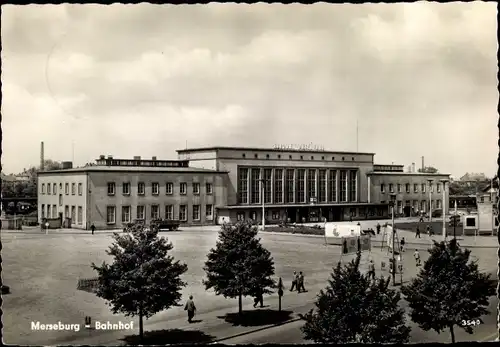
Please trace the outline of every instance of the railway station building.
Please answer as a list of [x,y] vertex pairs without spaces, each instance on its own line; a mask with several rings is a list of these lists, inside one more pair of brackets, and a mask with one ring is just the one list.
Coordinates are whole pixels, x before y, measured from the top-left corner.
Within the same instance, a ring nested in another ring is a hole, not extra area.
[[407,215],[442,208],[443,188],[448,199],[447,185],[441,185],[441,179],[447,179],[450,175],[403,172],[403,165],[374,165],[374,153],[328,151],[314,149],[229,147],[206,147],[177,150],[178,158],[174,160],[140,159],[116,159],[111,156],[100,156],[95,165],[72,169],[70,162],[65,169],[41,172],[38,176],[38,218],[59,218],[71,227],[87,229],[93,224],[98,228],[117,229],[136,219],[143,219],[147,223],[158,218],[179,220],[182,225],[202,225],[249,220],[261,221],[263,208],[267,223],[276,224],[282,221],[295,222],[308,222],[383,219],[391,217],[389,203],[394,198],[396,213]]

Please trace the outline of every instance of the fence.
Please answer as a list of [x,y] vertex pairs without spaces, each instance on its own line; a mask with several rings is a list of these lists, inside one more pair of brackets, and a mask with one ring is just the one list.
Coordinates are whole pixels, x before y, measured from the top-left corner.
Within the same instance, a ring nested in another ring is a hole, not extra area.
[[80,290],[89,292],[94,293],[97,289],[99,283],[99,279],[97,278],[93,278],[89,279],[79,279],[78,282],[77,286],[77,290]]

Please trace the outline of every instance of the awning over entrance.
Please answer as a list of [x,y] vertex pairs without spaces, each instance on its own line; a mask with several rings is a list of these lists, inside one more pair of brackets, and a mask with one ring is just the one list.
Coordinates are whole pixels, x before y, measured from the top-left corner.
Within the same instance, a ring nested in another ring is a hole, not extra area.
[[[324,207],[367,207],[388,206],[388,203],[315,203],[313,204],[265,204],[265,208],[290,208],[311,207],[315,207],[319,208]],[[246,205],[230,205],[218,207],[218,209],[236,210],[239,209],[249,209],[256,208],[254,209],[262,208],[262,204],[248,204]]]

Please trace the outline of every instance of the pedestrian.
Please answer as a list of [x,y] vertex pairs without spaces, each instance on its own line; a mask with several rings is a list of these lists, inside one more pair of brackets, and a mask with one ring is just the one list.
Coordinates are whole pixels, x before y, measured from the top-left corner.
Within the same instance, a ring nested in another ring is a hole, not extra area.
[[403,236],[400,242],[401,253],[402,252],[404,252],[405,240]]
[[304,286],[304,276],[301,270],[300,272],[297,281],[297,285],[298,293],[303,292],[307,291],[306,290]]
[[392,274],[394,270],[394,262],[392,258],[390,258],[389,261],[389,270],[390,274]]
[[254,303],[253,307],[256,308],[257,304],[261,303],[260,304],[261,309],[263,306],[263,295],[262,290],[259,286],[256,291],[256,294],[254,298]]
[[417,249],[416,249],[414,253],[414,257],[416,262],[416,266],[418,267],[421,266],[421,260],[420,255]]
[[92,235],[94,235],[95,230],[95,226],[92,222],[91,229]]
[[430,225],[429,228],[429,232],[430,234],[428,235],[433,236],[434,232],[433,231],[432,225]]
[[422,212],[420,216],[419,222],[422,223],[424,222],[424,216]]
[[417,238],[421,238],[420,234],[420,230],[418,225],[416,228],[416,231],[415,238],[419,237]]
[[376,227],[377,235],[381,234],[380,233],[380,231],[381,227],[379,223],[377,223]]
[[426,230],[428,235],[431,236],[431,230],[429,225],[427,225]]
[[352,223],[353,222],[352,218],[352,214],[349,218],[349,222]]
[[369,267],[368,276],[369,279],[375,279],[375,265],[373,261],[373,259],[371,259],[369,263]]
[[188,322],[191,323],[196,311],[196,307],[193,300],[193,296],[191,295],[186,303],[184,310],[187,311],[188,315]]
[[290,291],[294,291],[295,287],[296,288],[298,289],[298,285],[297,280],[298,276],[295,270],[293,273],[292,285],[290,289]]

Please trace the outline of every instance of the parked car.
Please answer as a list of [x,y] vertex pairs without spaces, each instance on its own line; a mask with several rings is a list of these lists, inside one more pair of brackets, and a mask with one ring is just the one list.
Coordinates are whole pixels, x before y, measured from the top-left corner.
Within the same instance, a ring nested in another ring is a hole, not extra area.
[[180,221],[176,220],[164,219],[156,219],[158,220],[153,220],[151,223],[151,227],[155,227],[159,230],[163,230],[167,229],[171,231],[175,230],[179,230],[178,229],[180,225]]
[[432,216],[433,218],[437,218],[441,217],[443,213],[442,209],[435,209],[434,211],[433,209]]

